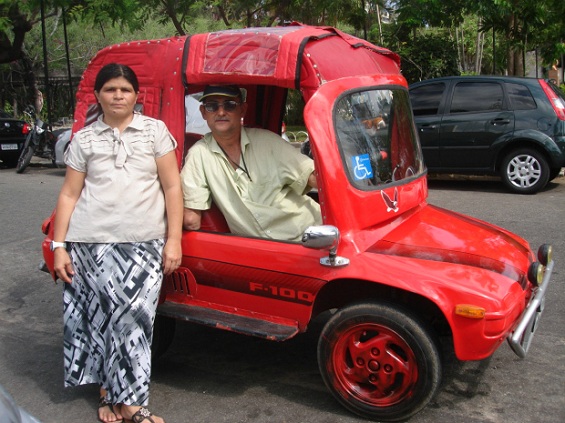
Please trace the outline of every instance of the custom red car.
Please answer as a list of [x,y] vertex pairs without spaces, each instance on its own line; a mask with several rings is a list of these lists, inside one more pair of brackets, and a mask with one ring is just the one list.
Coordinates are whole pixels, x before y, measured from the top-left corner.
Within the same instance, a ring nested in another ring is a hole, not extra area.
[[[414,124],[406,81],[401,74],[400,59],[395,53],[332,28],[294,24],[282,27],[237,29],[157,40],[129,42],[104,48],[95,56],[84,73],[77,96],[74,132],[95,118],[94,77],[100,68],[111,61],[128,64],[138,74],[142,88],[138,101],[144,113],[164,120],[179,143],[177,157],[180,168],[187,150],[202,134],[191,127],[187,97],[197,99],[206,84],[237,84],[247,89],[248,112],[244,124],[280,133],[290,94],[303,97],[303,116],[320,188],[311,194],[321,206],[324,225],[306,228],[300,243],[232,235],[220,211],[214,207],[204,214],[202,229],[183,233],[183,265],[164,281],[155,329],[154,352],[162,353],[170,341],[176,319],[282,342],[307,331],[311,321],[322,313],[330,314],[318,340],[319,369],[323,380],[338,401],[349,410],[368,419],[391,422],[408,418],[424,408],[439,390],[442,373],[441,341],[447,339],[459,360],[480,360],[490,356],[507,340],[517,356],[525,357],[540,316],[554,264],[549,244],[534,252],[525,239],[491,224],[429,204],[426,169]],[[45,268],[53,274],[53,257],[49,248],[52,232],[52,216],[43,223]]]

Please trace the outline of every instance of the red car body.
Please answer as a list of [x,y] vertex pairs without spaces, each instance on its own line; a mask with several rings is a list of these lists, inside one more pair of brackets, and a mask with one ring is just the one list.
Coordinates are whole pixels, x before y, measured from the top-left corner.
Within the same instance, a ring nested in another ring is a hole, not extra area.
[[[459,360],[479,360],[488,357],[508,338],[516,354],[524,357],[540,314],[553,266],[549,246],[542,246],[537,258],[526,241],[502,228],[428,204],[426,175],[398,55],[332,28],[292,25],[284,27],[232,30],[159,40],[132,42],[104,48],[88,65],[78,91],[74,132],[95,118],[94,78],[101,67],[110,62],[128,63],[138,75],[141,87],[139,99],[145,114],[164,120],[179,143],[177,159],[181,167],[185,153],[198,136],[185,132],[184,95],[200,92],[206,84],[235,83],[247,89],[249,109],[244,124],[280,132],[288,89],[299,90],[305,102],[304,121],[309,135],[319,188],[316,196],[321,206],[324,226],[307,229],[301,244],[232,235],[217,208],[204,214],[202,229],[183,233],[183,265],[164,282],[155,330],[156,351],[162,351],[170,340],[172,317],[278,341],[283,341],[307,330],[312,319],[325,312],[332,314],[320,336],[318,355],[321,374],[328,388],[345,407],[367,418],[391,421],[405,419],[422,409],[437,391],[441,378],[440,338],[448,337]],[[356,112],[360,107],[385,107],[389,112],[378,116],[379,129],[369,137],[362,134]],[[44,259],[53,277],[53,257],[49,247],[52,231],[52,216],[44,222]],[[379,134],[385,134],[385,147],[376,147]]]

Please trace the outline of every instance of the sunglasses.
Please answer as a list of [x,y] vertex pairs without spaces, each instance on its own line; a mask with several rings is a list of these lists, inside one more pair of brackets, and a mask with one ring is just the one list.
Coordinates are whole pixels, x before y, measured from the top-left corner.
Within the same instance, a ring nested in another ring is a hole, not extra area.
[[206,111],[209,112],[213,113],[218,111],[221,106],[223,108],[225,112],[231,112],[235,110],[237,106],[242,104],[234,100],[229,100],[227,101],[222,102],[212,101],[206,102],[203,104]]

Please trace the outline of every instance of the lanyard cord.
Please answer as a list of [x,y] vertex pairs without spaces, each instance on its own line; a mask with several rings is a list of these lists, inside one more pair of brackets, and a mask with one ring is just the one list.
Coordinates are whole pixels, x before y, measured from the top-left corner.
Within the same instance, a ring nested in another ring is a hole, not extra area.
[[231,163],[246,174],[249,179],[250,182],[253,182],[247,167],[246,164],[243,154],[243,152],[241,152],[240,156],[244,167],[242,167],[237,163],[233,160],[231,158],[222,147],[218,144],[218,145],[230,163]]

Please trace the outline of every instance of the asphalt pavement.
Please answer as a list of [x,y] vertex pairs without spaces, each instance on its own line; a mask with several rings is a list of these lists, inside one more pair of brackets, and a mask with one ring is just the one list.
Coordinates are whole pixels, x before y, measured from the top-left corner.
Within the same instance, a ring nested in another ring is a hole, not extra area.
[[[508,193],[499,181],[449,178],[429,180],[429,202],[491,222],[510,230],[527,239],[534,249],[548,241],[556,248],[556,265],[541,324],[527,358],[519,360],[504,343],[489,360],[461,363],[453,360],[446,369],[442,390],[427,408],[411,419],[409,423],[507,423],[565,423],[565,306],[565,177],[559,177],[538,195],[522,196]],[[316,344],[319,325],[313,325],[310,331],[289,341],[278,343],[189,324],[179,324],[173,345],[153,366],[150,408],[171,423],[303,423],[343,423],[366,422],[341,407],[324,386],[316,364]],[[41,222],[51,213],[64,177],[64,170],[51,168],[35,160],[24,174],[19,175],[12,169],[0,169],[0,240],[0,384],[13,396],[17,403],[44,423],[81,422],[96,423],[97,387],[63,388],[61,284],[55,285],[49,275],[37,269],[41,258]]]

